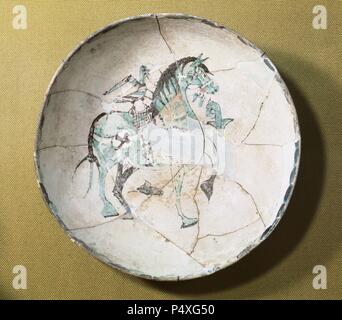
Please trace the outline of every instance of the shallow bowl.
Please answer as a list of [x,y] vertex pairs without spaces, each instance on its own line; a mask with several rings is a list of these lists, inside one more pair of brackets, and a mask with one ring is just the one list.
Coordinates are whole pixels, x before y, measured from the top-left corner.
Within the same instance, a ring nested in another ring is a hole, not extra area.
[[208,20],[179,14],[154,14],[131,18],[111,24],[88,38],[72,52],[58,70],[48,89],[38,128],[35,157],[38,180],[47,205],[71,238],[83,246],[93,255],[111,266],[140,277],[159,280],[181,280],[205,276],[230,265],[246,255],[269,235],[283,215],[293,190],[298,168],[300,149],[300,133],[294,104],[286,87],[276,68],[263,51],[235,32]]

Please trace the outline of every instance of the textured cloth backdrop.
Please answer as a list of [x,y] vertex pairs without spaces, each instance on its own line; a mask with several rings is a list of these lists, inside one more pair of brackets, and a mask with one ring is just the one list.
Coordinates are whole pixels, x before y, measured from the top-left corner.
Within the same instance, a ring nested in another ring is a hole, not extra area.
[[[342,94],[341,50],[342,18],[342,0],[318,1],[327,8],[328,26],[327,30],[316,30],[312,27],[313,9],[317,1],[305,0],[298,1],[210,0],[177,1],[173,0],[118,0],[114,1],[64,0],[25,0],[21,2],[2,0],[0,4],[0,86],[1,90],[0,109],[0,176],[0,297],[30,299],[46,298],[133,299],[198,298],[241,299],[342,298],[341,202],[342,162],[341,146]],[[302,159],[295,192],[285,216],[272,235],[259,247],[237,264],[210,277],[178,283],[157,283],[132,277],[110,268],[89,255],[85,250],[72,243],[46,208],[37,186],[34,170],[33,155],[36,125],[46,89],[56,69],[71,50],[91,33],[116,20],[129,16],[155,12],[180,12],[204,17],[230,27],[245,36],[266,52],[276,65],[287,83],[296,104],[302,133]],[[14,265],[25,265],[28,272],[28,290],[14,290],[12,285]],[[28,30],[13,30],[13,6],[23,4],[27,7]],[[327,268],[328,290],[313,290],[313,266],[321,264]]]

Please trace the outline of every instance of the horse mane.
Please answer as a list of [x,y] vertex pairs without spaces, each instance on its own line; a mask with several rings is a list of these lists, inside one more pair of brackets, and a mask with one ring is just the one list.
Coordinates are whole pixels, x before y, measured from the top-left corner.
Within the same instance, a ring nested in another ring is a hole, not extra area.
[[[153,93],[152,101],[151,105],[153,112],[152,118],[153,117],[155,117],[158,113],[158,111],[156,107],[155,108],[155,103],[160,96],[160,92],[163,90],[165,82],[167,84],[169,80],[175,76],[176,71],[178,67],[184,68],[184,66],[191,62],[195,61],[198,58],[191,56],[188,57],[185,57],[169,65],[167,69],[162,73],[156,85],[156,87]],[[206,73],[210,73],[210,72],[206,65],[202,63],[199,65]]]

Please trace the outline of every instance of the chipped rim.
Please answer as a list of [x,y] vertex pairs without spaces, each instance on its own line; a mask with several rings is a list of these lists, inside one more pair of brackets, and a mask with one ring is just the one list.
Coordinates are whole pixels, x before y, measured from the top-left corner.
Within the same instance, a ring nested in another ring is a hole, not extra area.
[[[125,273],[149,280],[164,281],[173,281],[188,280],[200,278],[207,276],[224,269],[239,261],[266,239],[271,234],[278,224],[287,208],[293,192],[297,179],[299,167],[301,151],[301,138],[298,118],[294,103],[289,91],[285,83],[278,70],[264,52],[253,43],[246,38],[230,28],[208,19],[188,14],[180,13],[150,13],[146,14],[133,16],[118,20],[105,26],[97,31],[92,33],[74,48],[61,63],[55,72],[49,84],[44,97],[44,101],[38,116],[34,146],[34,164],[37,181],[41,194],[47,207],[64,231],[69,237],[71,241],[82,247],[91,255],[101,262]],[[164,276],[156,277],[142,273],[136,270],[130,270],[123,266],[114,263],[105,256],[97,252],[88,246],[84,241],[77,239],[67,227],[55,211],[46,191],[44,186],[41,181],[41,177],[38,146],[41,136],[41,132],[44,121],[44,111],[49,102],[49,94],[52,87],[57,79],[71,59],[84,45],[90,42],[96,37],[121,25],[134,21],[158,17],[189,20],[190,19],[204,23],[214,28],[218,28],[226,31],[236,36],[242,42],[246,45],[261,53],[260,58],[264,57],[266,66],[274,68],[275,77],[282,87],[285,95],[292,109],[294,125],[298,138],[292,143],[295,144],[294,161],[294,166],[290,175],[289,185],[285,193],[283,202],[279,209],[273,224],[268,227],[257,240],[253,242],[238,254],[233,261],[229,261],[221,266],[216,268],[208,269],[204,268],[202,273],[183,277],[175,276]]]

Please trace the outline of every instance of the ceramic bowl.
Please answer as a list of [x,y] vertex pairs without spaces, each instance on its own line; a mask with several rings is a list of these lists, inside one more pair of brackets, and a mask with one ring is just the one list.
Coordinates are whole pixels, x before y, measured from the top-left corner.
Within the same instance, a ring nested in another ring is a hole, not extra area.
[[286,87],[276,68],[264,52],[243,37],[225,27],[201,18],[177,14],[152,14],[127,19],[110,25],[85,40],[66,59],[56,73],[48,89],[38,128],[35,157],[38,180],[47,205],[70,237],[96,257],[113,267],[137,276],[159,280],[181,280],[205,276],[230,265],[243,257],[267,237],[280,220],[292,194],[297,174],[300,151],[300,133],[294,104]]

